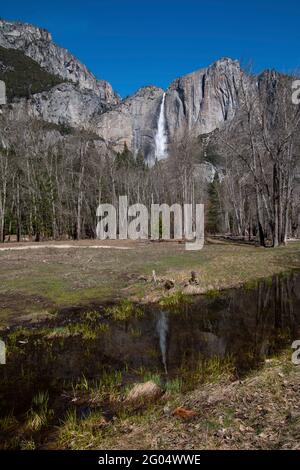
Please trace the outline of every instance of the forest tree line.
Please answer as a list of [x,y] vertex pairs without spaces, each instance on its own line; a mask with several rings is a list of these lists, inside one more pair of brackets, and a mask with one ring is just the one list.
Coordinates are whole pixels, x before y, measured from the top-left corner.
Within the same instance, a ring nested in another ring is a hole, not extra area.
[[[79,131],[65,132],[38,121],[12,121],[3,114],[0,118],[0,238],[2,242],[15,236],[19,241],[25,238],[30,240],[95,238],[96,234],[96,208],[101,203],[111,203],[117,207],[119,196],[127,195],[129,205],[138,202],[150,207],[151,203],[205,203],[206,234],[224,234],[258,241],[263,246],[270,244],[277,246],[286,242],[287,238],[299,236],[299,198],[300,188],[299,153],[300,107],[292,104],[290,86],[284,79],[278,80],[276,76],[268,75],[260,81],[258,97],[255,101],[250,90],[240,85],[240,105],[235,119],[209,136],[198,137],[190,130],[182,131],[168,147],[168,159],[148,167],[141,152],[134,156],[125,143],[122,152],[113,152],[101,139]],[[205,175],[205,162],[209,162],[215,170],[209,176]]]

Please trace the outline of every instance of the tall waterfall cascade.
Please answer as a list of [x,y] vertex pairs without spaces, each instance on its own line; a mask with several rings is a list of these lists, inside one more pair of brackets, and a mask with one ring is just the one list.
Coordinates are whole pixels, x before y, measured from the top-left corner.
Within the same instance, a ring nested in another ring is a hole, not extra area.
[[167,138],[165,126],[165,99],[166,93],[164,93],[160,107],[159,119],[158,120],[157,132],[155,136],[155,159],[157,160],[161,160],[167,157]]

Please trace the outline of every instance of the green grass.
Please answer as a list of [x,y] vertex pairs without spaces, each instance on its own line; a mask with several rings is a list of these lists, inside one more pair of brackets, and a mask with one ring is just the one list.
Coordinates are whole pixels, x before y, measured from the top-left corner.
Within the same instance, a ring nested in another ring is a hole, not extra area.
[[124,299],[117,305],[110,307],[106,309],[106,314],[110,315],[114,320],[120,321],[124,321],[132,317],[140,318],[144,315],[143,309],[138,306],[134,305],[134,303],[126,299]]
[[80,323],[72,323],[66,326],[62,327],[52,328],[49,332],[47,336],[48,338],[65,337],[76,336],[80,336],[84,340],[88,341],[92,341],[97,339],[101,333],[107,333],[111,327],[106,323],[100,323],[96,325],[86,322]]
[[74,397],[80,396],[83,394],[87,402],[100,405],[104,402],[119,403],[124,392],[122,388],[122,371],[118,370],[106,370],[104,369],[99,380],[96,379],[88,380],[84,375],[72,385],[72,392]]
[[[188,427],[188,435],[195,443],[200,435],[198,445],[204,447],[208,433],[211,440],[220,436],[216,431],[230,430],[237,431],[241,422],[236,420],[236,410],[249,405],[249,409],[245,419],[249,419],[249,412],[254,413],[256,409],[248,399],[248,385],[235,382],[238,393],[232,393],[222,396],[223,391],[234,377],[234,364],[231,357],[205,359],[200,356],[191,376],[188,362],[178,373],[178,377],[170,379],[164,384],[160,374],[154,371],[150,372],[142,368],[134,372],[140,374],[140,380],[145,382],[150,380],[160,385],[166,393],[167,401],[163,400],[142,408],[135,409],[126,405],[125,397],[131,386],[124,387],[122,378],[124,371],[118,370],[104,369],[100,380],[90,380],[84,375],[76,381],[71,389],[64,388],[65,396],[64,401],[66,408],[54,424],[52,421],[53,413],[49,405],[49,393],[39,391],[33,398],[31,407],[27,414],[25,426],[21,425],[11,414],[0,420],[0,430],[11,435],[6,444],[9,448],[18,448],[26,450],[34,450],[50,424],[55,425],[54,439],[57,448],[70,449],[104,449],[117,448],[130,440],[131,432],[141,432],[140,437],[132,441],[135,446],[137,442],[142,446],[146,435],[153,433],[153,437],[161,434],[161,438],[168,436],[170,432],[177,438],[187,427],[186,423],[172,416],[171,412],[178,406],[185,406],[198,412],[198,416],[194,422],[198,428]],[[261,400],[262,393],[268,393],[263,404],[270,403],[269,393],[279,406],[284,399],[283,379],[277,367],[280,366],[286,380],[295,373],[296,367],[290,363],[291,350],[287,350],[259,371],[253,371],[249,377],[249,385],[253,390],[255,400]],[[70,402],[76,397],[91,406],[91,413],[86,417],[80,417]],[[116,412],[113,421],[106,422],[101,410],[111,406]],[[216,392],[220,397],[213,406],[209,406],[207,399]],[[252,378],[263,377],[259,390],[254,382],[251,386]],[[250,423],[254,429],[259,429],[256,415]],[[170,412],[167,416],[163,407],[168,406]],[[234,407],[233,400],[238,400],[238,408]],[[199,401],[195,400],[197,392],[200,392]],[[188,402],[189,390],[194,390]],[[286,419],[286,409],[282,414],[282,418]],[[165,434],[161,433],[161,426],[165,427]],[[18,429],[18,435],[16,440],[14,429]],[[297,419],[293,425],[297,432]],[[208,392],[203,392],[206,382]],[[278,371],[271,374],[274,368]],[[264,415],[259,418],[265,420]],[[98,407],[93,411],[93,406]],[[69,402],[65,401],[68,396]]]
[[[79,419],[74,410],[68,411],[58,431],[57,447],[67,449],[122,449],[126,448],[143,449],[182,449],[183,442],[187,449],[203,448],[208,449],[241,449],[288,448],[292,445],[296,448],[300,420],[297,406],[299,385],[299,373],[294,365],[285,373],[286,362],[290,363],[289,353],[260,369],[242,381],[233,383],[229,380],[197,387],[189,394],[177,379],[167,383],[164,388],[168,392],[168,402],[169,414],[164,413],[165,401],[151,405],[143,410],[121,409],[113,421],[103,424],[103,415],[98,412],[92,412],[87,418]],[[180,405],[197,412],[197,416],[189,423],[172,415],[172,411]],[[220,370],[225,365],[213,358],[200,367],[207,369],[208,376],[219,375]],[[209,396],[213,398],[212,405],[208,400]],[[278,373],[282,370],[285,374]],[[274,439],[269,439],[270,434]]]
[[[150,280],[153,268],[158,277],[172,278],[175,282],[175,297],[167,296],[163,301],[168,308],[183,299],[181,292],[190,277],[191,270],[196,271],[199,282],[199,291],[217,295],[220,289],[238,286],[245,283],[252,287],[258,279],[267,278],[294,268],[300,268],[300,241],[278,249],[264,249],[246,245],[238,245],[227,243],[214,243],[205,245],[203,250],[196,252],[185,252],[183,245],[158,243],[148,244],[136,243],[132,249],[127,251],[108,250],[63,250],[49,249],[26,252],[0,252],[0,261],[2,268],[0,274],[0,318],[9,322],[13,316],[57,310],[61,307],[80,305],[87,306],[92,302],[122,301],[123,298],[133,303],[165,297],[162,287],[153,285],[151,281],[138,281],[139,275],[147,275]],[[133,308],[131,304],[121,303],[113,313],[117,319],[121,320],[132,314]]]
[[207,291],[205,295],[208,298],[212,299],[220,297],[222,294],[219,290],[215,289],[211,289]]
[[150,372],[146,372],[143,379],[143,382],[147,382],[150,381],[156,383],[159,387],[161,384],[161,378],[159,374],[157,373]]
[[32,398],[32,405],[30,409],[27,413],[27,426],[30,430],[35,431],[39,431],[43,427],[47,425],[50,419],[53,415],[53,411],[49,407],[49,396],[48,392],[39,392]]
[[130,335],[134,338],[138,338],[142,336],[142,332],[140,328],[138,328],[130,327]]
[[204,358],[200,356],[192,368],[187,364],[182,365],[179,372],[181,379],[182,388],[189,391],[199,384],[210,383],[216,383],[223,379],[234,378],[236,372],[234,360],[229,354],[223,358],[216,356],[209,358]]
[[183,307],[184,307],[188,306],[191,302],[191,298],[187,295],[179,291],[175,292],[175,293],[161,299],[159,303],[161,307],[170,311],[174,313],[180,313],[183,311]]
[[86,419],[79,419],[76,415],[76,409],[69,409],[67,412],[63,421],[59,429],[58,441],[60,447],[74,450],[78,450],[92,448],[94,447],[95,442],[101,440],[102,431],[102,427],[105,423],[102,413],[97,411],[93,412]]
[[36,449],[36,445],[34,441],[35,440],[29,439],[31,440],[22,440],[20,443],[20,450],[34,450]]
[[179,378],[175,378],[166,382],[165,386],[165,390],[168,392],[172,393],[176,393],[176,394],[181,392],[183,387],[183,381],[181,377]]
[[0,419],[0,430],[6,432],[8,432],[14,429],[18,424],[18,422],[11,412],[10,414],[1,418]]

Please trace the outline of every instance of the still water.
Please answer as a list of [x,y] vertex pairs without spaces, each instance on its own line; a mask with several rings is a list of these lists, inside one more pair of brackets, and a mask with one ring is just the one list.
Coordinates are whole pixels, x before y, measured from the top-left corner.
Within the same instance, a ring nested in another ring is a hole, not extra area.
[[[145,307],[142,315],[121,321],[112,320],[103,312],[90,314],[76,311],[62,312],[37,327],[13,329],[6,333],[7,351],[7,364],[0,366],[0,415],[5,416],[11,412],[17,415],[25,412],[30,405],[33,395],[42,390],[48,390],[51,400],[61,395],[66,388],[83,376],[88,380],[96,378],[100,380],[104,370],[121,370],[124,382],[140,380],[146,371],[158,374],[164,379],[184,377],[199,369],[199,364],[212,358],[223,360],[229,358],[234,367],[236,376],[241,376],[260,365],[265,358],[273,355],[290,346],[293,340],[300,338],[300,273],[294,273],[259,282],[256,286],[233,289],[209,296],[198,296],[174,309],[162,308],[158,306]],[[65,331],[73,332],[66,336]]]

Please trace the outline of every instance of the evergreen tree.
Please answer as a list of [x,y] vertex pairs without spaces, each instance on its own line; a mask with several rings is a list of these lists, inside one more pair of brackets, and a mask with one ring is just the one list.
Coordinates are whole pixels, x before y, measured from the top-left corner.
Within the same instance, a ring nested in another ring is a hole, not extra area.
[[207,192],[208,196],[207,210],[206,225],[206,232],[214,234],[220,232],[220,213],[221,215],[218,187],[219,183],[216,177],[213,182],[209,183]]
[[133,167],[135,163],[134,157],[132,152],[129,150],[126,142],[124,142],[124,147],[122,152],[121,153],[117,153],[116,160],[116,165],[117,169],[127,169]]
[[136,161],[135,161],[137,169],[145,170],[146,168],[145,159],[143,153],[140,151],[139,151],[136,157]]

